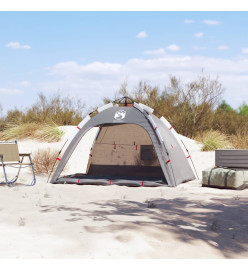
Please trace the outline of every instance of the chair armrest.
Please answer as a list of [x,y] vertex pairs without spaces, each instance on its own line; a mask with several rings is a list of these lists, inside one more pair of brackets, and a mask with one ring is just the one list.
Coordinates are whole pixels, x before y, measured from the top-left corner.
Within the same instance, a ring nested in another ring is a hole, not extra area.
[[32,154],[30,153],[19,153],[19,156],[30,156]]

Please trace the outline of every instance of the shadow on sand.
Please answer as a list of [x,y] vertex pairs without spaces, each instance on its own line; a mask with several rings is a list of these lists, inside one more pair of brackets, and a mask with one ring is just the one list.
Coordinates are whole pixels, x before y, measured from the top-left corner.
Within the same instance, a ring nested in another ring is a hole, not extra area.
[[[227,258],[234,258],[239,253],[248,254],[248,201],[244,198],[235,197],[227,199],[214,198],[207,202],[194,200],[194,202],[183,198],[169,199],[156,199],[149,202],[140,203],[135,201],[121,200],[100,201],[92,203],[95,210],[88,210],[81,208],[72,208],[65,206],[42,206],[41,212],[50,212],[65,211],[69,213],[70,218],[66,219],[67,222],[83,222],[87,218],[92,219],[92,226],[85,226],[79,223],[88,233],[118,233],[125,230],[133,232],[143,233],[152,239],[162,239],[168,232],[173,235],[172,237],[182,242],[192,243],[196,240],[202,240],[220,252]],[[124,240],[120,237],[115,237],[119,242]],[[97,225],[94,221],[98,221]],[[104,224],[100,223],[104,220]]]

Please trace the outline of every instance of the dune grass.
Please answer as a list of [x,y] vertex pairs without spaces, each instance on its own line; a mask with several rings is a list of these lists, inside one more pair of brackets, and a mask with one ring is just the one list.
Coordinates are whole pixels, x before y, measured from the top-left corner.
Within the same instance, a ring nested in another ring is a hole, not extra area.
[[60,140],[63,135],[63,131],[59,130],[58,126],[53,123],[49,124],[44,124],[44,125],[36,123],[23,123],[18,125],[14,124],[9,124],[4,130],[0,132],[0,140],[6,141],[14,139],[35,139],[44,142],[56,142]]
[[200,134],[194,139],[202,143],[203,145],[201,149],[203,151],[213,151],[219,149],[233,148],[232,144],[227,136],[219,131],[215,130],[209,130],[211,131],[206,131],[201,134]]
[[55,142],[60,141],[60,140],[64,133],[63,131],[59,130],[58,126],[54,124],[50,125],[46,125],[41,129],[37,130],[36,134],[37,138],[38,139],[42,141],[51,142]]

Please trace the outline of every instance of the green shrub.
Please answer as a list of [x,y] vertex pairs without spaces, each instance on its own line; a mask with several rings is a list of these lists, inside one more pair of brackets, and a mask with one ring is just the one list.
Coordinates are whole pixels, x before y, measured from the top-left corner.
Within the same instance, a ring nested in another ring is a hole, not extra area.
[[51,121],[59,125],[77,125],[82,119],[83,113],[85,106],[80,99],[73,98],[69,97],[62,97],[58,94],[51,96],[46,96],[40,92],[37,102],[29,109],[26,112],[22,119],[23,122],[29,122],[48,123]]
[[244,115],[244,114],[248,115],[248,106],[244,101],[243,103],[238,109],[240,115]]
[[[183,82],[178,78],[174,76],[170,76],[169,84],[165,86],[163,91],[157,86],[153,86],[146,82],[141,81],[130,93],[127,89],[127,82],[124,82],[114,97],[117,98],[124,95],[128,96],[137,102],[145,104],[154,109],[154,114],[160,117],[162,114],[180,134],[192,138],[200,131],[209,129],[213,121],[213,114],[218,104],[224,89],[218,78],[212,78],[203,74],[188,83]],[[114,99],[105,98],[104,103]]]
[[40,92],[37,102],[29,108],[24,111],[22,111],[16,108],[8,111],[4,119],[5,123],[13,123],[17,124],[22,123],[48,123],[52,121],[58,125],[76,125],[82,120],[83,114],[85,107],[84,103],[82,103],[80,99],[69,97],[61,97],[58,93],[51,96],[46,96]]

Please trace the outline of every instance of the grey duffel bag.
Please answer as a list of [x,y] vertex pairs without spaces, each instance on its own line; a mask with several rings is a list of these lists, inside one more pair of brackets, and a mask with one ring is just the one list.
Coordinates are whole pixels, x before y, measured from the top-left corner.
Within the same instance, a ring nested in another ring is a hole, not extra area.
[[248,187],[248,170],[231,168],[227,168],[213,167],[215,168],[207,169],[202,171],[202,186],[209,187],[225,188],[232,189],[244,189]]

